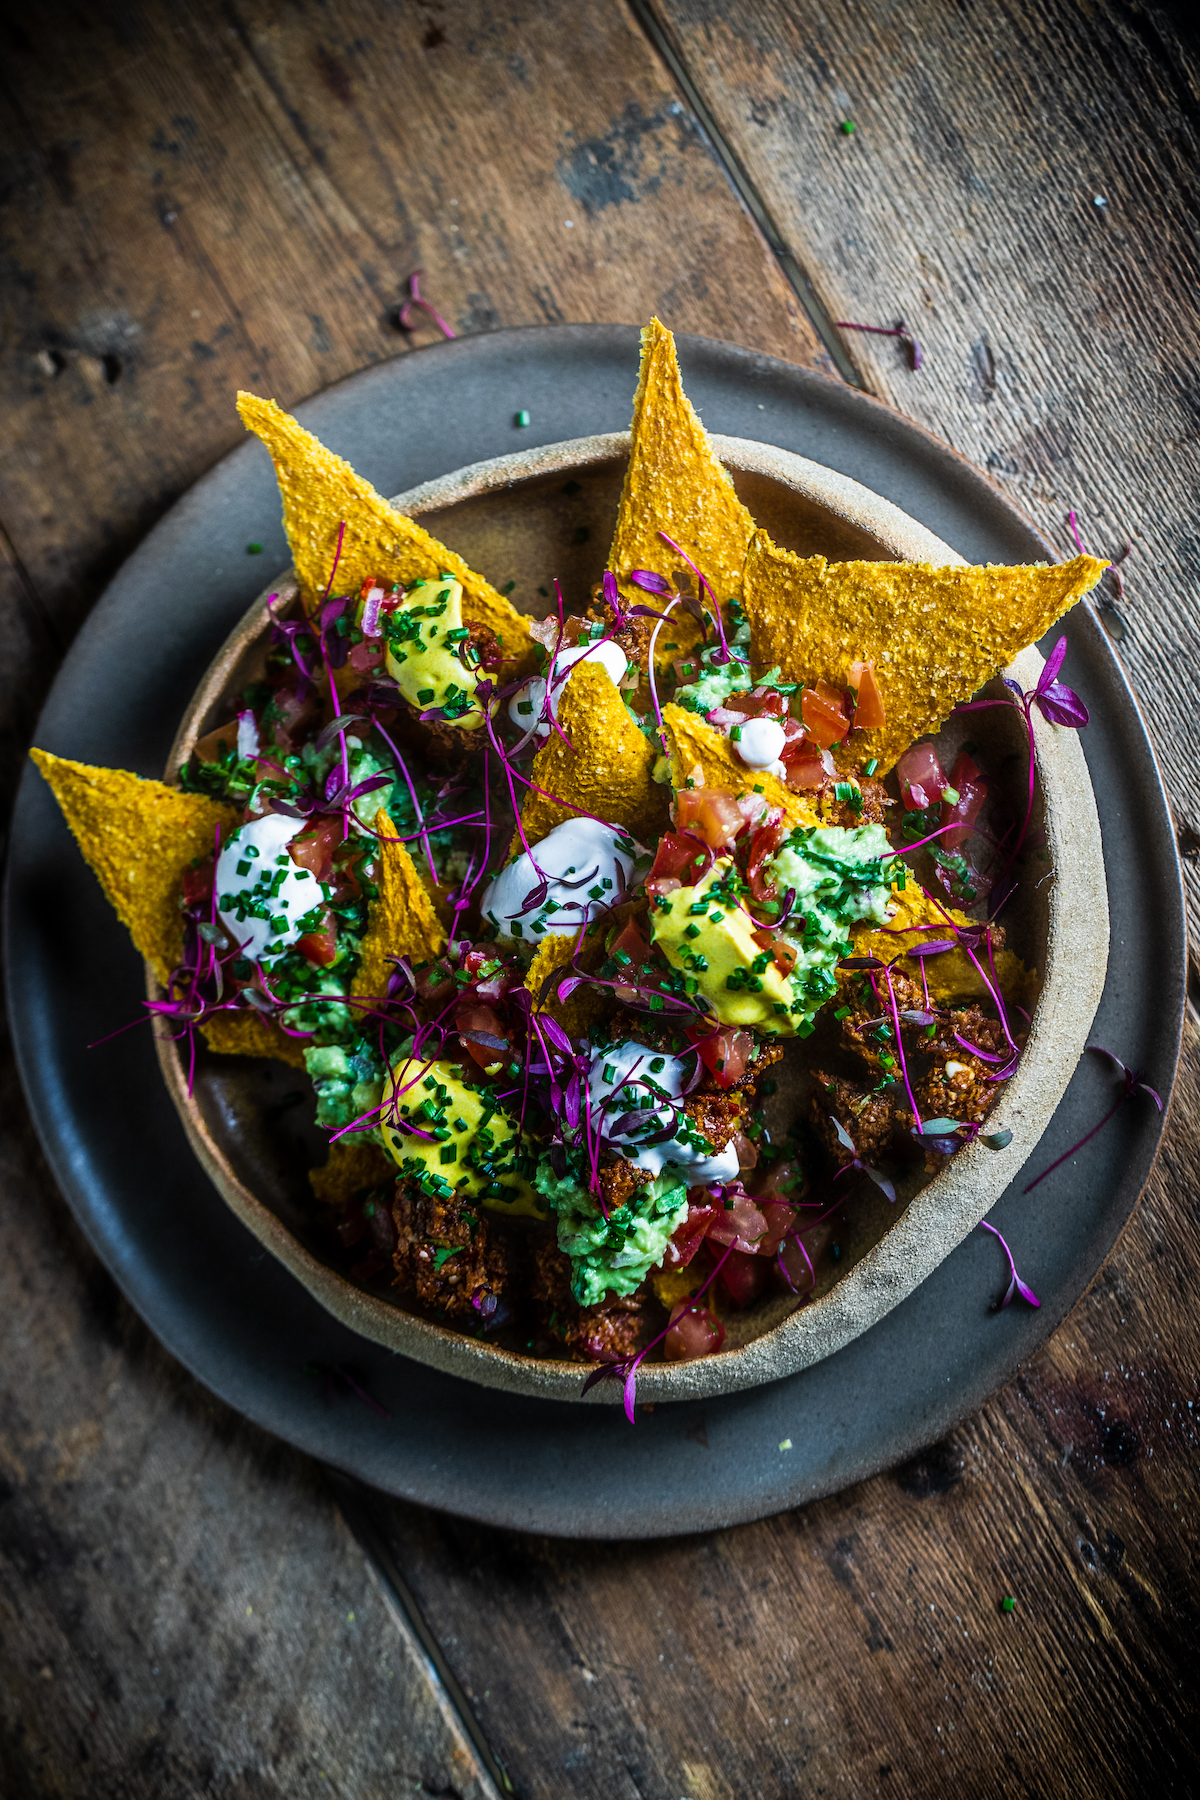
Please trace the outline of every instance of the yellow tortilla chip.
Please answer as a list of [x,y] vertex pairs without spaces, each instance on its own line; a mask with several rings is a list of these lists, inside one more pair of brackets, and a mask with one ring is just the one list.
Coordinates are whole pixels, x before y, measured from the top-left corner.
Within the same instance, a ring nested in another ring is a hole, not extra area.
[[[557,720],[571,747],[554,732],[534,757],[532,779],[536,786],[557,797],[561,805],[530,789],[523,804],[522,822],[527,842],[534,844],[567,819],[589,813],[621,827],[648,845],[666,828],[667,795],[652,779],[656,750],[637,728],[607,673],[593,661],[577,662],[562,690]],[[515,854],[522,848],[517,836]]]
[[[719,788],[737,795],[760,793],[769,806],[782,808],[791,826],[817,826],[823,823],[814,797],[793,792],[772,773],[750,770],[738,760],[729,739],[712,727],[703,718],[671,703],[662,710],[671,768],[671,784],[676,790],[685,787],[690,778],[693,784]],[[703,782],[696,781],[695,770],[701,770]]]
[[786,679],[813,685],[819,678],[844,689],[853,660],[873,661],[886,715],[885,727],[854,734],[854,747],[833,752],[842,767],[876,756],[883,776],[918,736],[935,732],[957,704],[967,701],[1021,650],[1034,642],[1099,579],[1108,564],[1084,555],[1060,565],[951,567],[882,562],[829,563],[821,556],[804,558],[779,548],[761,531],[755,534],[746,559],[743,601],[751,626],[754,665],[779,665]]
[[535,1008],[554,1018],[573,1039],[586,1036],[598,1021],[610,1017],[618,1008],[618,1003],[610,989],[584,985],[577,987],[565,1000],[559,999],[553,984],[543,1000],[542,985],[556,970],[563,972],[574,959],[579,968],[594,973],[605,959],[604,943],[611,925],[622,922],[628,909],[617,909],[616,915],[606,917],[600,930],[587,935],[576,950],[576,933],[561,933],[544,936],[524,980],[524,985],[533,997]]
[[[655,601],[628,583],[632,569],[648,569],[669,578],[687,565],[658,535],[664,530],[698,566],[722,604],[740,593],[745,552],[756,527],[750,513],[737,497],[731,479],[715,455],[701,421],[683,391],[673,336],[656,318],[643,330],[640,378],[634,402],[631,449],[608,565],[627,594],[654,605]],[[659,633],[657,652],[665,662],[699,642],[701,627],[678,606]],[[667,652],[667,640],[678,648]]]
[[406,846],[397,840],[397,830],[385,810],[379,809],[373,822],[379,835],[377,870],[378,898],[371,904],[367,932],[362,942],[360,962],[352,985],[352,996],[383,996],[392,970],[388,957],[407,956],[414,965],[433,961],[444,949],[448,939]]
[[329,1206],[345,1206],[361,1189],[394,1181],[396,1171],[383,1149],[375,1143],[363,1141],[359,1134],[348,1134],[332,1142],[326,1165],[309,1171],[310,1184],[318,1201]]
[[293,1039],[255,1011],[221,1011],[199,1026],[211,1051],[223,1054],[273,1057],[299,1069],[306,1068],[304,1049],[305,1040]]
[[182,926],[179,902],[183,873],[191,863],[214,849],[218,826],[224,839],[242,823],[240,810],[124,771],[100,768],[64,759],[35,748],[29,754],[53,791],[68,824],[111,905],[130,932],[135,946],[164,985],[182,956]]
[[275,403],[241,391],[236,404],[244,424],[262,439],[273,459],[283,503],[284,523],[305,604],[310,610],[327,589],[335,560],[340,524],[345,523],[345,533],[334,586],[339,593],[356,593],[365,578],[377,574],[406,584],[450,572],[462,585],[464,620],[492,628],[509,658],[532,658],[534,649],[525,620],[507,599],[414,521],[395,511],[346,461],[329,451]]
[[[851,928],[854,956],[877,956],[889,962],[905,947],[950,936],[946,918],[964,929],[978,926],[960,910],[926,895],[910,875],[903,890],[893,890],[894,910],[886,931],[861,923]],[[960,946],[927,959],[904,958],[895,966],[920,986],[922,959],[924,963],[930,1000],[941,1006],[957,1000],[990,998],[986,984],[965,950]],[[1011,950],[1005,949],[994,955],[996,973],[1004,1000],[1032,1011],[1040,986],[1036,971],[1028,969]],[[975,955],[985,973],[991,975],[986,950],[976,950]]]

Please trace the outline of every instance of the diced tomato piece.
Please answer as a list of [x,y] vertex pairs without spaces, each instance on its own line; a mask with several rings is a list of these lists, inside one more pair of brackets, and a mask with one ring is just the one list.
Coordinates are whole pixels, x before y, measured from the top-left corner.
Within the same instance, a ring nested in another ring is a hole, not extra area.
[[417,998],[423,1002],[446,1000],[454,986],[453,973],[446,961],[440,959],[414,970],[414,981]]
[[756,1254],[760,1243],[766,1238],[768,1231],[767,1219],[755,1200],[745,1193],[738,1193],[721,1204],[714,1219],[709,1225],[707,1235],[715,1243],[733,1246],[739,1253]]
[[763,865],[772,857],[782,841],[786,827],[786,820],[782,817],[759,826],[752,836],[746,868],[746,878],[752,895],[761,902],[774,898],[775,884],[763,876]]
[[682,1300],[673,1308],[667,1333],[664,1339],[664,1358],[668,1361],[685,1361],[716,1352],[721,1348],[725,1335],[724,1326],[708,1308],[689,1300]]
[[683,789],[677,794],[675,804],[675,822],[680,831],[692,831],[714,850],[721,850],[732,843],[746,823],[735,797],[724,790],[705,788],[693,790]]
[[636,919],[629,919],[615,936],[608,946],[608,955],[622,962],[627,957],[632,965],[640,965],[649,957],[651,948],[650,944]]
[[902,803],[907,810],[924,810],[937,802],[947,784],[933,745],[928,742],[920,742],[909,748],[899,760],[896,771],[901,790]]
[[786,712],[786,698],[776,690],[772,689],[761,695],[753,695],[749,693],[734,693],[723,702],[725,709],[748,717],[773,717],[781,720]]
[[701,1060],[713,1076],[719,1086],[728,1089],[743,1075],[754,1049],[754,1037],[747,1031],[729,1025],[698,1038],[694,1038]]
[[760,1204],[773,1202],[794,1205],[807,1189],[807,1178],[801,1164],[792,1160],[782,1160],[771,1165],[758,1178],[755,1185]]
[[729,1252],[722,1266],[719,1278],[731,1300],[740,1307],[748,1305],[761,1296],[769,1283],[771,1272],[771,1262],[769,1258],[742,1252],[733,1247]]
[[283,756],[296,753],[318,718],[319,704],[313,689],[301,698],[296,685],[290,681],[273,689],[271,712],[278,716],[263,721],[263,744],[270,740],[276,754]]
[[987,784],[981,772],[968,752],[962,751],[955,762],[950,779],[950,787],[957,791],[958,798],[956,802],[943,801],[941,811],[941,825],[955,827],[945,832],[940,841],[947,849],[956,849],[966,842],[987,796]]
[[385,645],[382,639],[365,639],[350,649],[347,660],[349,664],[357,673],[372,674],[379,672],[383,665],[385,653]]
[[850,730],[850,719],[845,694],[825,681],[819,679],[815,687],[803,690],[801,705],[802,716],[806,730],[819,747],[828,748],[842,740]]
[[740,1171],[744,1173],[756,1167],[758,1160],[758,1150],[752,1139],[743,1132],[737,1130],[730,1140],[729,1147],[735,1148],[738,1158]]
[[885,709],[872,662],[857,661],[852,664],[849,676],[849,687],[857,692],[857,699],[854,711],[854,725],[856,729],[881,729],[886,723]]
[[233,720],[214,729],[196,741],[193,753],[200,762],[208,764],[218,761],[222,754],[229,752],[236,754],[238,741],[238,720],[235,716]]
[[298,866],[308,869],[321,883],[328,883],[332,872],[334,850],[343,842],[344,823],[340,815],[322,815],[288,843],[288,854]]
[[762,948],[771,952],[776,967],[782,975],[788,976],[796,965],[798,954],[796,947],[780,934],[773,932],[768,929],[759,929],[752,933],[755,942]]
[[780,1284],[798,1294],[804,1294],[812,1288],[819,1258],[834,1233],[831,1221],[786,1236],[777,1254],[776,1274],[781,1262],[787,1277]]
[[832,760],[826,750],[806,735],[793,738],[785,743],[781,756],[785,768],[787,785],[793,791],[798,792],[819,787],[833,774]]
[[694,885],[710,867],[713,859],[710,848],[693,834],[667,832],[660,838],[654,864],[646,881],[646,892],[651,895],[675,891],[679,887]]
[[759,1210],[766,1222],[766,1230],[757,1247],[758,1254],[765,1256],[775,1255],[787,1234],[794,1227],[797,1215],[795,1207],[781,1202],[759,1199],[758,1204]]
[[337,942],[335,930],[331,924],[319,931],[306,934],[298,940],[296,947],[305,958],[317,966],[328,967],[334,962],[337,954]]
[[[494,1008],[483,1003],[471,1002],[457,1008],[455,1022],[460,1034],[460,1042],[478,1066],[486,1072],[495,1072],[498,1064],[502,1063],[508,1049],[508,1038],[504,1023]],[[495,1041],[489,1043],[482,1043],[462,1034],[468,1032],[481,1035]]]
[[182,879],[182,890],[185,903],[189,906],[207,906],[211,900],[212,895],[215,867],[215,857],[210,855],[202,861],[197,868],[185,870]]
[[690,1263],[702,1245],[709,1225],[721,1209],[719,1203],[709,1203],[699,1204],[689,1201],[688,1215],[674,1233],[668,1245],[663,1264],[664,1268],[678,1268]]
[[[607,952],[618,964],[618,973],[613,991],[616,998],[627,1005],[637,997],[636,982],[645,979],[646,966],[653,961],[653,951],[637,920],[629,920],[615,936]],[[628,973],[630,985],[622,985],[620,981],[621,973]]]

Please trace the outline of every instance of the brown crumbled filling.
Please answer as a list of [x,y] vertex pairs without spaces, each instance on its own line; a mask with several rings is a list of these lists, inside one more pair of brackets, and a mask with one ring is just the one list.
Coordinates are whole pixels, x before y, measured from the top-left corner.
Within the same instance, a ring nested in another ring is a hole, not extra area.
[[575,1299],[570,1288],[571,1260],[559,1250],[552,1230],[538,1237],[533,1245],[531,1295],[536,1315],[574,1357],[599,1361],[616,1360],[635,1354],[648,1332],[647,1298],[641,1292],[628,1296],[611,1295],[598,1305],[583,1308]]
[[508,1252],[503,1240],[490,1232],[487,1219],[472,1200],[456,1195],[447,1200],[432,1198],[408,1181],[399,1181],[392,1210],[398,1238],[393,1258],[396,1286],[415,1295],[423,1305],[444,1310],[452,1317],[475,1316],[474,1299],[504,1295],[509,1279]]

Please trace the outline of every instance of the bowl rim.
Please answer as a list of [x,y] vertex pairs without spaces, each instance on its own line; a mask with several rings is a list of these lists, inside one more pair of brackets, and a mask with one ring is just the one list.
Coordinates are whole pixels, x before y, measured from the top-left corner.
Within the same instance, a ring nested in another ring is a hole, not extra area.
[[[1081,1056],[1103,989],[1109,942],[1107,890],[1096,804],[1078,734],[1050,724],[1034,709],[1033,738],[1054,878],[1050,888],[1045,975],[1024,1055],[988,1120],[994,1131],[1011,1130],[1013,1138],[998,1151],[975,1138],[923,1187],[881,1238],[833,1287],[743,1346],[689,1363],[641,1365],[638,1397],[645,1402],[681,1402],[731,1393],[788,1376],[834,1353],[885,1315],[925,1279],[991,1209],[1037,1144]],[[508,1392],[579,1403],[584,1364],[530,1357],[464,1336],[354,1285],[300,1244],[274,1212],[243,1183],[204,1123],[175,1040],[156,1034],[156,1050],[166,1086],[199,1161],[238,1218],[332,1315],[361,1336],[448,1373]],[[709,434],[717,456],[730,469],[765,475],[877,539],[895,560],[960,566],[966,560],[902,510],[850,478],[791,452],[747,439]],[[628,431],[572,439],[471,464],[404,492],[390,503],[413,518],[500,489],[618,459],[629,451]],[[296,590],[290,568],[262,590],[222,645],[196,688],[171,748],[165,778],[172,780],[242,656],[266,626],[268,598]],[[1023,650],[1006,672],[1025,688],[1035,685],[1044,662],[1033,647]],[[602,1382],[585,1397],[588,1404],[620,1403],[620,1385]],[[153,999],[160,990],[147,964],[147,990]]]

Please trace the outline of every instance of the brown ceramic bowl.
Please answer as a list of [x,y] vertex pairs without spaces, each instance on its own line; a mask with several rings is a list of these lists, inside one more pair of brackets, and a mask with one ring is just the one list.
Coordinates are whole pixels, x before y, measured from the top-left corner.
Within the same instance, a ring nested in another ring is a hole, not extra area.
[[[833,1353],[901,1302],[984,1217],[1031,1153],[1060,1100],[1084,1047],[1104,983],[1108,946],[1108,907],[1096,806],[1077,733],[1051,726],[1034,713],[1039,807],[1053,879],[1023,883],[1009,927],[1010,943],[1041,976],[1026,1052],[989,1120],[989,1132],[1013,1134],[1001,1151],[975,1139],[931,1179],[901,1188],[893,1207],[865,1183],[847,1204],[838,1229],[842,1260],[822,1268],[813,1300],[798,1309],[786,1294],[727,1317],[726,1349],[691,1364],[643,1364],[638,1395],[644,1401],[683,1400],[724,1393],[784,1377]],[[358,1286],[333,1266],[307,1182],[307,1168],[324,1159],[323,1136],[312,1127],[306,1076],[282,1064],[200,1054],[192,1095],[177,1045],[161,1038],[157,1049],[164,1077],[197,1154],[225,1200],[265,1247],[340,1321],[375,1342],[468,1380],[529,1395],[577,1401],[586,1367],[471,1338],[410,1311],[388,1291]],[[555,574],[576,606],[600,577],[627,459],[628,433],[575,440],[474,465],[400,496],[394,501],[498,584],[515,581],[514,601],[534,615],[548,610],[539,592]],[[714,437],[713,443],[756,520],[787,548],[831,557],[959,563],[964,559],[904,513],[852,480],[790,453],[746,440]],[[169,779],[204,733],[228,717],[265,648],[267,596],[287,589],[287,571],[252,606],[203,676],[171,752]],[[1025,728],[1010,709],[972,714],[970,736],[981,745],[991,767],[1023,771]],[[1026,689],[1036,683],[1043,659],[1031,648],[1009,670]],[[769,1107],[779,1115],[796,1106],[799,1077],[793,1072]],[[951,759],[967,731],[952,720],[938,743]],[[620,1400],[616,1384],[600,1384],[588,1400]]]

